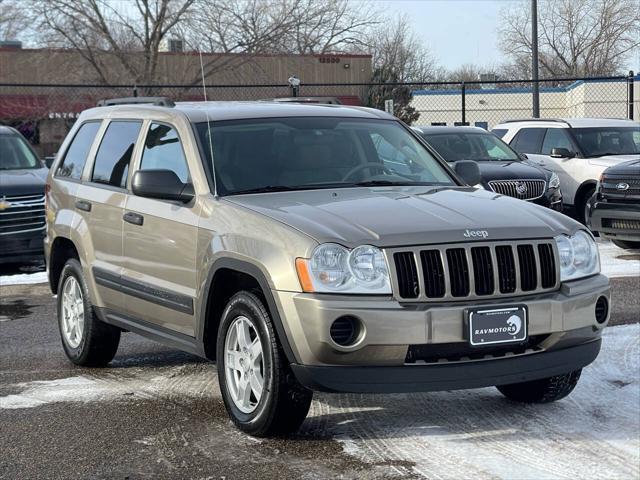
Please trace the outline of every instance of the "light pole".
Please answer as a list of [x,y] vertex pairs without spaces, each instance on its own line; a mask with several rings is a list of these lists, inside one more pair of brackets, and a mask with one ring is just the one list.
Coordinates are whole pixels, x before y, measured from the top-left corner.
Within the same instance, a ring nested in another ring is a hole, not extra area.
[[537,6],[537,0],[531,0],[532,37],[532,82],[533,118],[540,118],[539,88],[538,55],[538,24],[537,15],[538,11]]

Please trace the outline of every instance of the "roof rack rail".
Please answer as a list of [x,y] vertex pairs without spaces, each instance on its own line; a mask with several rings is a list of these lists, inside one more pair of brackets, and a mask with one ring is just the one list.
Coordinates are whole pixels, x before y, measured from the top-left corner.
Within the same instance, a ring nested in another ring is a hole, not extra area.
[[537,122],[535,121],[544,122],[553,122],[564,123],[568,125],[570,125],[568,121],[564,119],[556,118],[527,118],[523,119],[512,119],[503,121],[502,123],[506,123],[527,122]]
[[141,104],[148,104],[156,106],[170,107],[174,107],[175,103],[167,97],[127,97],[125,98],[117,98],[101,100],[97,103],[98,108],[99,107],[120,105]]

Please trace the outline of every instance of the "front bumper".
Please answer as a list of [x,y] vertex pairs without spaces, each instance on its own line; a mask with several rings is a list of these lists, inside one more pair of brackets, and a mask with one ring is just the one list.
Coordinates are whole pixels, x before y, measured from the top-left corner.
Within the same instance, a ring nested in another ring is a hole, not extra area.
[[604,238],[627,241],[640,241],[640,228],[617,228],[611,224],[611,220],[631,220],[635,222],[640,222],[640,204],[621,203],[596,201],[590,204],[588,223],[592,231],[597,231]]
[[398,393],[423,391],[436,391],[477,388],[517,383],[534,380],[567,373],[581,368],[591,363],[598,355],[601,345],[601,339],[597,338],[587,342],[560,349],[539,353],[498,359],[428,365],[366,367],[306,366],[294,364],[292,368],[295,376],[307,388],[318,391],[364,393]]
[[4,235],[0,235],[0,264],[13,263],[19,263],[42,260],[44,255],[44,244],[45,228],[38,230]]
[[[595,339],[609,319],[599,324],[595,318],[595,303],[603,295],[610,306],[610,289],[608,277],[597,274],[589,278],[563,283],[559,290],[541,294],[473,301],[460,301],[440,303],[401,303],[391,297],[310,294],[280,291],[273,292],[287,338],[293,352],[292,363],[310,366],[344,365],[379,366],[397,366],[405,364],[410,345],[442,344],[468,346],[466,322],[466,313],[469,308],[489,306],[499,308],[525,304],[528,310],[528,336],[548,335],[547,344],[550,348],[570,332],[587,328]],[[334,321],[343,316],[353,316],[361,322],[363,333],[355,344],[347,347],[339,346],[331,339],[330,328]]]
[[550,208],[556,211],[563,211],[563,200],[562,193],[560,188],[554,188],[552,189],[547,189],[543,196],[533,201],[533,203]]

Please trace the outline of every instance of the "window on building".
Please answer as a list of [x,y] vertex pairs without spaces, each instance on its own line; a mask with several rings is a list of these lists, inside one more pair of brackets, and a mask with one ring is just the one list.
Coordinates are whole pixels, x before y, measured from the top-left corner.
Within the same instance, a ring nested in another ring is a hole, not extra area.
[[113,121],[108,126],[97,153],[92,176],[92,181],[96,183],[100,183],[122,188],[126,188],[129,167],[135,144],[138,137],[141,126],[141,122],[135,121]]
[[164,124],[151,124],[146,139],[140,169],[164,169],[174,171],[183,183],[189,182],[189,173],[181,142],[174,128]]
[[56,173],[56,176],[76,179],[80,179],[90,150],[101,123],[102,122],[88,122],[81,126],[74,137],[67,151],[61,164]]

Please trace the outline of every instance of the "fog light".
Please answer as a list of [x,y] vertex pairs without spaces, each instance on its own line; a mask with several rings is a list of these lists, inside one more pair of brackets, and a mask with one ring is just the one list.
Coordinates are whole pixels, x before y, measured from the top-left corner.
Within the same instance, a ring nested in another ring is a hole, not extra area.
[[609,308],[607,298],[603,296],[598,298],[595,307],[595,317],[597,322],[601,324],[605,322],[607,318]]
[[356,343],[359,339],[361,330],[362,330],[360,321],[356,318],[351,316],[343,316],[334,321],[330,328],[330,335],[332,340],[337,344],[341,346],[350,346]]

